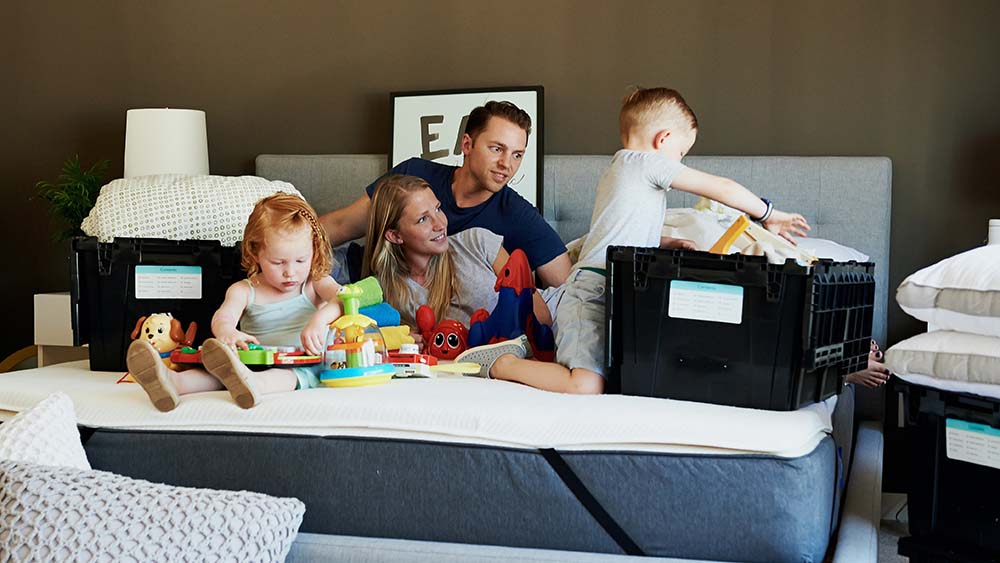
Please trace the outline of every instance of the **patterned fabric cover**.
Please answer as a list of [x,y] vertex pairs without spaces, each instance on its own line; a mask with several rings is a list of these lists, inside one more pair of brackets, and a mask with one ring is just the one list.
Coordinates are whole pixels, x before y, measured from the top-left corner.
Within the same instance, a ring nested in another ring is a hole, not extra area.
[[104,186],[93,209],[80,227],[88,235],[97,237],[101,242],[111,242],[114,237],[161,238],[172,240],[219,240],[225,246],[232,246],[242,238],[247,218],[258,200],[278,192],[301,195],[291,184],[252,176],[227,177],[223,176],[192,176],[173,174],[146,176],[115,180]]
[[29,409],[25,410],[0,426],[0,461],[16,461],[84,469],[91,469],[82,445],[72,401],[67,395],[61,392],[55,392]]
[[12,462],[0,462],[0,560],[33,562],[62,561],[186,561],[281,562],[288,553],[304,514],[304,504],[296,499],[272,497],[258,493],[208,490],[161,485],[94,470],[78,470]]

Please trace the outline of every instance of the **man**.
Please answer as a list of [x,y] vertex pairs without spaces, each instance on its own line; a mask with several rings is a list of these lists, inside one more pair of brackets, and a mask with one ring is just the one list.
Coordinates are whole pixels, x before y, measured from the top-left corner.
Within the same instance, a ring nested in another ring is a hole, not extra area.
[[[422,178],[430,184],[449,221],[448,235],[475,227],[485,228],[504,238],[504,249],[510,252],[518,248],[522,249],[544,285],[554,287],[564,284],[571,268],[565,245],[536,209],[507,184],[518,170],[525,152],[531,125],[530,116],[512,103],[491,101],[471,111],[461,145],[464,159],[461,167],[445,165],[413,157],[395,167],[388,174],[406,174]],[[371,205],[370,199],[378,180],[366,188],[366,193],[346,207],[323,215],[320,220],[334,246],[364,236]]]

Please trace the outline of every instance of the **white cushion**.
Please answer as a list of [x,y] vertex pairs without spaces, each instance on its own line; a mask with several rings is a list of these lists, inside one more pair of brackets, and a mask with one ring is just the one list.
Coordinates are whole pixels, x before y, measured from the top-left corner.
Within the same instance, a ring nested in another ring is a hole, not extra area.
[[0,462],[0,553],[15,561],[283,561],[297,533],[305,510],[303,503],[297,499],[272,497],[257,493],[187,488],[152,483],[94,470],[79,470],[11,462]]
[[898,288],[896,298],[902,309],[915,318],[933,325],[939,329],[993,336],[1000,336],[1000,244],[976,248],[941,261],[907,277]]
[[796,241],[799,248],[819,258],[824,258],[833,260],[839,262],[844,262],[855,261],[861,263],[870,261],[870,257],[857,249],[845,246],[833,241],[824,239],[809,237],[793,237]]
[[941,330],[920,334],[905,340],[889,348],[885,355],[886,367],[895,373],[903,375],[914,374],[931,376],[940,379],[967,383],[986,384],[1000,384],[1000,338],[980,335]]
[[[718,212],[708,209],[670,208],[666,210],[663,227],[660,235],[691,240],[699,250],[707,251],[715,244],[733,222],[738,214],[734,214]],[[733,252],[739,252],[734,247]]]
[[57,392],[33,406],[0,425],[0,461],[28,462],[45,465],[87,469],[91,467],[87,459],[76,423],[76,417],[72,401],[67,395],[61,392]]
[[110,242],[116,237],[143,238],[162,238],[172,240],[219,240],[224,246],[232,246],[241,240],[247,219],[257,201],[278,192],[301,195],[291,184],[252,176],[227,177],[223,176],[192,176],[172,174],[146,176],[115,180],[103,187],[95,205],[80,227],[88,235],[96,237],[102,242]]

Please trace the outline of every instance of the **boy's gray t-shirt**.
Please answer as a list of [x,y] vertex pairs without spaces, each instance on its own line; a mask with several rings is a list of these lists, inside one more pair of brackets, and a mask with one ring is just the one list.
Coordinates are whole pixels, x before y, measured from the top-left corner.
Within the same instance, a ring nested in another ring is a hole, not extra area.
[[[481,308],[491,312],[497,301],[497,294],[494,290],[497,277],[493,269],[493,263],[502,246],[503,238],[484,228],[471,228],[449,236],[449,251],[452,255],[456,282],[453,298],[446,317],[460,322],[468,328],[472,313],[477,309]],[[427,302],[428,290],[408,277],[407,281],[411,297],[408,311],[400,311],[404,323],[415,327],[414,319],[417,308]]]
[[678,161],[672,160],[659,153],[621,149],[613,156],[610,166],[603,174],[598,184],[590,228],[583,243],[576,267],[605,268],[607,247],[613,245],[644,247],[658,247],[666,209],[666,193],[677,174],[686,167]]

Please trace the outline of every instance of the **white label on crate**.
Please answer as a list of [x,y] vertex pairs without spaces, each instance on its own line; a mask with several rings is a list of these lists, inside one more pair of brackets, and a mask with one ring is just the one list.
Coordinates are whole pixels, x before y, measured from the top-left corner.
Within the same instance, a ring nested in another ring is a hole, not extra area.
[[965,421],[958,419],[946,418],[946,454],[947,458],[1000,469],[1000,430],[987,425]]
[[159,266],[137,265],[135,269],[135,299],[202,299],[202,272],[200,266]]
[[735,324],[741,324],[743,307],[744,291],[743,287],[734,285],[673,280],[670,283],[668,317]]

